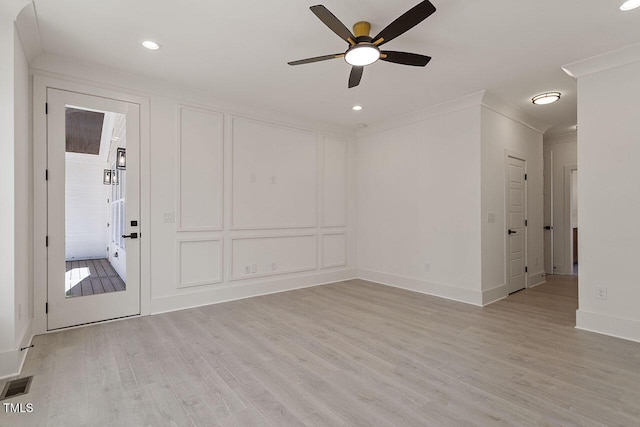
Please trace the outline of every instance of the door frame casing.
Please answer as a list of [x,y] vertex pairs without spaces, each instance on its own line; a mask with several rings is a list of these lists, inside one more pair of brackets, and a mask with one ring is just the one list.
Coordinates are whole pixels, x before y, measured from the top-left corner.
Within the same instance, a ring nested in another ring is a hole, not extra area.
[[[505,149],[504,156],[504,184],[503,188],[504,192],[504,204],[503,208],[504,212],[504,249],[503,253],[504,265],[504,283],[507,290],[507,296],[509,293],[509,237],[507,233],[508,228],[509,214],[509,157],[523,161],[525,174],[528,174],[528,160],[524,154],[516,151]],[[528,196],[528,180],[524,180],[524,212],[525,220],[528,220],[529,215]],[[528,266],[528,226],[524,225],[524,258],[525,266]],[[525,279],[525,289],[529,288],[529,273],[524,271]]]
[[34,205],[33,255],[34,259],[33,322],[33,335],[47,333],[47,315],[45,311],[47,300],[47,249],[45,245],[47,233],[47,182],[44,177],[47,167],[47,117],[45,109],[48,88],[78,93],[138,104],[140,109],[140,231],[144,238],[140,239],[140,315],[150,315],[151,292],[150,285],[150,133],[150,103],[149,98],[122,90],[115,90],[103,85],[90,85],[40,74],[33,72],[33,157],[34,179],[33,199]]
[[571,175],[573,170],[578,171],[578,165],[574,163],[564,165],[564,221],[565,231],[563,239],[566,243],[565,253],[564,256],[566,257],[565,268],[561,274],[572,276],[573,274],[573,228],[571,227],[572,205],[572,198],[573,196]]

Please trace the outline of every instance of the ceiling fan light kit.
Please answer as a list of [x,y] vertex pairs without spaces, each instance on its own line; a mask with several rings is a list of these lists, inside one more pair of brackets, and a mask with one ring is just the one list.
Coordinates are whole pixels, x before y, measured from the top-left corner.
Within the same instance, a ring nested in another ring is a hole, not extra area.
[[620,6],[620,10],[625,11],[633,10],[634,9],[640,7],[640,0],[627,0]]
[[349,79],[349,89],[360,84],[364,67],[372,64],[379,60],[405,65],[425,67],[432,57],[413,53],[380,50],[379,46],[390,41],[406,32],[427,18],[437,10],[430,1],[426,0],[415,6],[390,24],[374,37],[369,37],[371,26],[369,22],[363,21],[357,22],[353,27],[353,33],[323,5],[310,6],[311,11],[330,29],[343,40],[350,44],[344,53],[339,53],[289,62],[288,65],[299,65],[323,61],[342,57],[352,68]]

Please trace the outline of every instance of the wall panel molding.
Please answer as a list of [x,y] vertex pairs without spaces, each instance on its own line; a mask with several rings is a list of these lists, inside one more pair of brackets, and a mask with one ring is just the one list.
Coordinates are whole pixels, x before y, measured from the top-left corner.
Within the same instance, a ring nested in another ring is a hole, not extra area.
[[[220,112],[184,105],[178,105],[177,118],[177,152],[176,156],[177,202],[177,228],[179,232],[196,231],[202,232],[213,231],[219,231],[223,230],[224,170],[224,115]],[[209,115],[210,123],[199,122],[200,129],[189,129],[189,126],[195,126],[198,114],[200,120]],[[198,133],[209,130],[216,133],[209,135],[198,135]]]
[[[237,116],[231,116],[231,225],[230,230],[260,230],[316,228],[318,223],[318,132],[295,127]],[[286,206],[287,203],[306,207],[308,212],[301,213],[308,218],[295,219],[279,222],[280,218],[291,216],[295,212],[292,206]],[[239,145],[244,143],[252,152],[252,156],[242,155]],[[250,217],[258,214],[268,218],[262,223],[254,218],[241,219],[241,215]],[[245,140],[240,140],[239,132],[245,132]],[[247,127],[243,131],[238,127],[243,125]],[[257,133],[263,139],[257,142]],[[259,133],[257,127],[264,127]],[[270,131],[272,140],[268,140]],[[292,152],[294,147],[299,152]],[[301,186],[295,189],[296,184]],[[299,176],[294,177],[297,172]]]
[[320,153],[321,165],[321,172],[320,187],[321,197],[322,227],[345,227],[347,222],[347,211],[348,144],[346,140],[325,135],[321,135]]
[[[323,232],[321,235],[321,241],[322,247],[321,252],[322,256],[321,263],[321,268],[328,268],[343,267],[347,265],[347,236],[345,231],[338,231],[334,232]],[[329,250],[333,250],[337,252],[337,257],[335,253],[330,256],[326,251]]]
[[[220,237],[182,237],[177,239],[177,288],[184,288],[202,286],[215,284],[223,282],[223,239]],[[209,249],[214,259],[207,259],[205,245],[208,243],[212,246]],[[183,248],[190,245],[194,247],[189,250]]]
[[[318,270],[317,259],[317,233],[298,233],[296,234],[279,234],[235,236],[231,238],[231,264],[230,281],[245,280],[262,277],[274,276],[314,270]],[[244,248],[240,248],[241,242],[246,242],[254,241],[255,245],[252,249],[245,244]],[[274,245],[276,240],[280,240],[278,247],[269,249],[269,239]],[[243,249],[249,252],[253,249],[254,255],[244,255],[240,253]],[[309,259],[295,259],[296,257],[300,258],[306,250]],[[275,253],[278,250],[285,250],[282,254]],[[249,266],[249,273],[244,272]],[[273,262],[277,263],[274,270]],[[281,242],[284,240],[288,241],[288,243]],[[289,261],[290,265],[284,263]]]

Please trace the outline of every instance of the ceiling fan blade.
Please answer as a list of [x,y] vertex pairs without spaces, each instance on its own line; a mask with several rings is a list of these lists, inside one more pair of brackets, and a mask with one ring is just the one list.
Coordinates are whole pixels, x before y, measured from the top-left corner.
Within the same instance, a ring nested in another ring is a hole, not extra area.
[[348,86],[350,88],[357,86],[358,86],[361,80],[363,73],[364,67],[360,66],[353,66],[350,74]]
[[338,54],[327,55],[316,57],[315,57],[299,60],[288,62],[288,64],[293,66],[295,65],[299,65],[317,62],[343,57],[344,56],[343,52]]
[[355,37],[347,27],[334,15],[325,7],[321,5],[310,6],[310,9],[321,21],[343,40],[353,45],[355,44]]
[[413,53],[393,51],[381,51],[380,59],[384,61],[396,63],[405,65],[425,67],[429,63],[432,58],[428,56]]
[[435,7],[429,0],[424,0],[398,18],[386,27],[377,35],[373,39],[373,44],[380,45],[386,43],[404,33],[418,24],[427,18],[436,11]]

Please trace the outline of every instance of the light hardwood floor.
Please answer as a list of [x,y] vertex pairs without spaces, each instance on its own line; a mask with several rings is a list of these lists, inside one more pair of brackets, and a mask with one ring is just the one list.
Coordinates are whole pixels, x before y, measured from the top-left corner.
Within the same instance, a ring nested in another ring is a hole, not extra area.
[[191,426],[316,425],[339,426],[462,426],[597,425],[640,426],[640,344],[574,329],[577,292],[575,278],[555,278],[538,287],[520,292],[485,309],[357,280],[158,315],[98,325],[36,337],[24,368],[24,375],[35,375],[29,394],[8,401],[34,403],[33,414],[7,415],[0,411],[1,426]]

